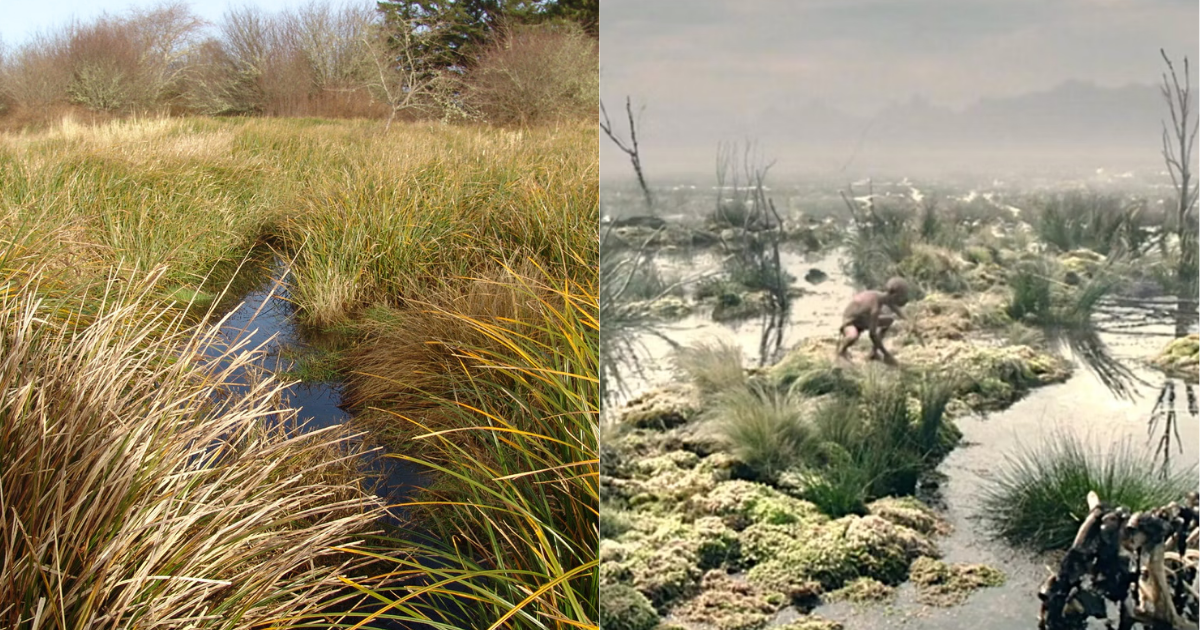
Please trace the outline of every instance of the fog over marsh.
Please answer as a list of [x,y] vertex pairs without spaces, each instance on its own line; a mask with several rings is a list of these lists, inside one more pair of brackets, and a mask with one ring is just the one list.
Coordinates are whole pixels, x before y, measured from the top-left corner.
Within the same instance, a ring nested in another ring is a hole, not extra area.
[[[986,2],[979,0],[919,0],[901,3],[881,0],[815,0],[742,3],[726,0],[666,1],[606,0],[601,17],[601,93],[610,114],[625,128],[623,105],[629,95],[639,115],[643,161],[649,178],[688,175],[711,176],[716,145],[721,141],[757,139],[765,157],[778,159],[775,175],[934,175],[949,171],[1003,174],[1064,170],[1161,170],[1160,125],[1167,112],[1158,89],[1165,67],[1159,52],[1163,48],[1182,71],[1182,57],[1189,56],[1195,86],[1200,7],[1189,0],[1078,0]],[[625,178],[631,175],[627,159],[605,140],[601,144],[602,179]]]

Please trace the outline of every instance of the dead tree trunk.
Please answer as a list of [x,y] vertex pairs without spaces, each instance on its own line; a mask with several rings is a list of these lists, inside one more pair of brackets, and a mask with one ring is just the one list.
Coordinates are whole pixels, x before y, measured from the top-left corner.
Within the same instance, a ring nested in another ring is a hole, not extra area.
[[1167,103],[1171,121],[1170,129],[1163,121],[1162,142],[1162,153],[1176,191],[1175,226],[1179,245],[1179,257],[1177,269],[1178,293],[1175,333],[1177,337],[1187,335],[1197,307],[1197,283],[1198,265],[1196,228],[1194,224],[1197,189],[1192,170],[1197,127],[1191,93],[1191,73],[1188,59],[1184,57],[1184,81],[1182,86],[1172,63],[1164,50],[1159,49],[1170,73],[1163,73],[1161,91]]
[[600,109],[604,120],[600,124],[601,128],[617,147],[629,156],[634,170],[645,199],[648,213],[653,213],[653,202],[651,193],[645,180],[641,164],[634,116],[632,112],[631,99],[627,96],[626,103],[626,108],[630,132],[630,141],[628,145],[614,132],[612,124],[602,101],[600,103]]

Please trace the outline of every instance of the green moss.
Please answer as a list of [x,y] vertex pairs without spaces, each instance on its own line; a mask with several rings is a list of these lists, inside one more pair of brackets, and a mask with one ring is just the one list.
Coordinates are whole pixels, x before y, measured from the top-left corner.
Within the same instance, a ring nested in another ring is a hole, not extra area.
[[629,586],[620,584],[601,585],[600,600],[600,625],[606,630],[652,630],[658,623],[659,617],[648,599],[641,593]]
[[656,607],[662,609],[694,593],[704,570],[729,565],[737,565],[740,551],[740,541],[737,533],[729,529],[719,517],[700,518],[689,524],[676,515],[658,517],[637,513],[630,528],[615,541],[602,540],[600,558],[606,579],[629,583],[649,598]]
[[1195,381],[1200,373],[1200,335],[1191,334],[1176,339],[1168,343],[1151,361],[1151,365],[1160,369],[1169,376]]
[[629,486],[636,489],[636,493],[630,500],[631,505],[638,506],[643,510],[658,511],[671,511],[699,496],[705,495],[715,487],[719,479],[719,473],[710,465],[701,466],[697,454],[687,451],[670,451],[662,455],[641,459],[633,459],[627,466],[632,481]]
[[735,293],[729,292],[721,293],[717,298],[711,313],[711,317],[714,321],[721,322],[737,321],[761,315],[767,309],[767,301],[764,292],[759,291],[755,292]]
[[944,535],[949,532],[949,526],[947,522],[936,514],[930,508],[914,497],[888,497],[872,502],[867,507],[869,513],[880,517],[892,523],[906,527],[927,536]]
[[786,495],[766,485],[742,480],[731,480],[719,483],[705,496],[696,498],[694,504],[701,513],[723,517],[726,523],[735,529],[740,530],[754,523],[784,524],[821,522],[826,519],[813,504]]
[[692,307],[687,301],[678,296],[665,296],[651,302],[648,306],[648,310],[652,316],[662,319],[676,319],[684,317],[692,313]]
[[909,528],[893,524],[877,516],[851,516],[806,529],[747,528],[742,537],[742,554],[762,561],[748,572],[747,579],[764,587],[783,591],[811,582],[819,583],[823,591],[834,590],[859,577],[869,577],[888,584],[898,584],[906,578],[910,560],[925,554],[937,554],[936,548],[928,538]]
[[342,377],[341,365],[343,359],[341,353],[333,350],[314,347],[287,347],[280,351],[280,357],[291,362],[290,366],[282,373],[285,377],[299,380],[306,383],[318,383],[339,381]]
[[917,600],[924,604],[947,607],[963,603],[976,589],[1003,585],[1005,581],[1004,573],[995,568],[980,564],[958,564],[950,565],[932,558],[922,557],[914,561],[911,568],[911,579],[917,588]]
[[618,420],[621,424],[635,428],[644,428],[664,430],[689,422],[698,415],[700,402],[692,389],[682,385],[673,385],[648,392],[628,402],[618,413]]
[[212,305],[216,299],[216,295],[212,293],[185,286],[178,286],[168,290],[168,299],[177,302],[185,304],[190,304],[192,308],[206,309]]

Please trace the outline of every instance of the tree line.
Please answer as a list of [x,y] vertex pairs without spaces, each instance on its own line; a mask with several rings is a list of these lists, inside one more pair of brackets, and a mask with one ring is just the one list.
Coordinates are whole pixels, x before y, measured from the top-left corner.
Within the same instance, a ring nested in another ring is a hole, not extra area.
[[519,125],[595,114],[598,100],[598,0],[432,0],[343,3],[319,0],[303,7],[270,13],[254,7],[231,8],[215,25],[198,17],[185,2],[174,0],[150,8],[73,24],[34,36],[16,47],[0,47],[0,118],[12,124],[37,121],[73,108],[104,115],[162,114],[471,119]]

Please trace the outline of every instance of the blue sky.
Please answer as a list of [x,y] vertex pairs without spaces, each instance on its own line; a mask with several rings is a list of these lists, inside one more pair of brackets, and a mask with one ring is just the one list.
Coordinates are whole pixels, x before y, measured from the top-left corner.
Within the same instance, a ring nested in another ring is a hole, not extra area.
[[[36,32],[57,30],[75,19],[86,22],[105,13],[118,16],[132,8],[146,9],[159,4],[159,0],[0,0],[0,40],[8,47],[17,47]],[[217,22],[229,7],[257,6],[269,12],[309,4],[309,0],[192,0],[189,4],[195,14],[211,22]]]

